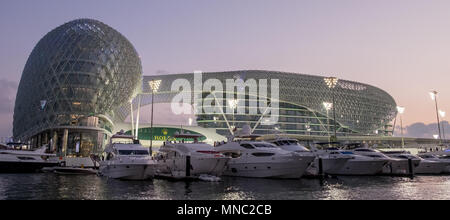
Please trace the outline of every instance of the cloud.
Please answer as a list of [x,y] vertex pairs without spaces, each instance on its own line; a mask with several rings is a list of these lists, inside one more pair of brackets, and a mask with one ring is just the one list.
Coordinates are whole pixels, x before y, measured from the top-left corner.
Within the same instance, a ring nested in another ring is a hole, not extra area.
[[[433,135],[435,135],[439,133],[437,123],[433,123],[427,124],[420,122],[418,122],[405,127],[404,128],[404,136],[410,137],[427,138],[433,138]],[[450,138],[450,125],[448,121],[442,121],[441,124],[441,132],[445,131],[445,136],[446,138]],[[396,136],[400,136],[400,127],[396,125],[396,129],[395,134]]]
[[0,95],[0,113],[2,114],[6,114],[10,113],[12,114],[14,108],[16,93],[17,93],[18,83],[14,81],[11,81],[7,79],[0,79],[0,86],[1,90]]

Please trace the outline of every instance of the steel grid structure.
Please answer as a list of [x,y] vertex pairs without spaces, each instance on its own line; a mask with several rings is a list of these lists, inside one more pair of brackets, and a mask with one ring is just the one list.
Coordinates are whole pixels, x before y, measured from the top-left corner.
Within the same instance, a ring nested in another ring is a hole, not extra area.
[[99,119],[99,126],[107,130],[111,130],[111,120],[114,116],[113,110],[124,103],[128,102],[138,91],[142,77],[141,61],[137,52],[131,43],[117,31],[101,22],[89,19],[77,19],[64,24],[56,28],[44,36],[34,48],[26,63],[18,89],[14,112],[13,132],[15,138],[25,140],[41,132],[60,126],[80,126],[78,120],[92,115]]
[[[234,79],[238,77],[244,80],[249,79],[279,79],[279,93],[280,111],[279,124],[271,126],[258,125],[254,133],[265,133],[276,128],[287,133],[317,135],[329,135],[330,130],[333,130],[334,122],[332,117],[327,117],[326,110],[323,106],[323,102],[331,102],[335,97],[336,117],[338,135],[392,135],[392,128],[389,123],[394,119],[397,113],[395,100],[386,92],[376,87],[361,83],[343,80],[339,80],[335,89],[329,89],[324,81],[324,77],[294,73],[254,70],[244,70],[242,71],[218,72],[203,73],[203,83],[208,79],[218,79],[225,85],[226,79]],[[143,76],[141,107],[151,103],[150,89],[147,81],[154,80],[161,80],[159,91],[155,95],[155,103],[169,103],[178,92],[171,92],[171,83],[177,79],[187,79],[192,84],[192,91],[204,93],[204,91],[193,91],[194,73],[179,74],[152,76]],[[226,123],[232,120],[232,116],[228,114],[197,114],[197,123],[203,127],[217,128],[219,133],[226,134],[228,129]],[[236,126],[240,126],[245,123],[254,126],[262,114],[247,115],[236,115]],[[117,110],[115,120],[122,121],[130,114],[131,105],[125,105]],[[133,108],[137,109],[137,101],[133,101]],[[222,106],[226,106],[226,102],[222,99]],[[270,97],[270,89],[268,89],[268,97]]]

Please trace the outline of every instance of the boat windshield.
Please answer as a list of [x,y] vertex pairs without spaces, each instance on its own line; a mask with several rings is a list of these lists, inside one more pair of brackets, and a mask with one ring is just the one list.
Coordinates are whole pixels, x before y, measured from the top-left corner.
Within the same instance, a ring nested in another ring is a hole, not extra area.
[[119,155],[149,155],[149,152],[146,150],[119,150]]
[[374,149],[364,148],[358,148],[360,149],[355,149],[355,151],[364,152],[381,152],[379,151]]
[[260,148],[277,148],[275,146],[267,144],[254,144],[255,147]]
[[339,152],[342,154],[347,155],[351,155],[354,153],[352,152],[347,151],[346,151]]
[[294,145],[298,144],[298,142],[294,140],[279,140],[281,141],[277,141],[273,143],[278,146],[287,145]]
[[135,141],[133,139],[129,138],[114,138],[110,141],[113,143],[128,144],[134,144]]

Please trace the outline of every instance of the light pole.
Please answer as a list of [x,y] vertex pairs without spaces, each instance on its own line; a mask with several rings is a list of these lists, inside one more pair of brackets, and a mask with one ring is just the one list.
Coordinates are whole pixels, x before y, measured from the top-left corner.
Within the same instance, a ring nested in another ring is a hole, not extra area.
[[[445,134],[445,125],[443,122],[442,129],[442,135],[444,143],[444,145],[446,141]],[[446,112],[441,110],[439,110],[439,113],[442,119],[443,118],[446,116]]]
[[431,99],[435,101],[436,114],[437,118],[438,133],[440,142],[442,143],[441,131],[440,126],[440,122],[438,110],[437,97],[437,93],[439,92],[435,91],[432,91],[428,94],[430,94]]
[[329,137],[329,142],[331,142],[330,130],[329,115],[329,113],[328,115],[330,109],[332,108],[333,104],[328,102],[323,102],[323,105],[326,110],[327,118],[327,124],[328,128],[327,129],[327,133]]
[[233,119],[232,117],[233,122],[232,129],[234,133],[235,125],[235,119],[234,112],[237,107],[238,103],[238,100],[234,99],[230,100],[229,99],[228,103],[233,112],[232,111],[232,115]]
[[149,151],[150,149],[150,155],[152,155],[152,149],[153,131],[153,121],[154,97],[154,93],[156,93],[159,89],[161,82],[161,80],[153,80],[152,78],[152,80],[148,82],[150,87],[152,96],[151,101],[151,121],[150,138],[150,146]]
[[[324,81],[329,89],[334,89],[339,81],[338,78],[334,77],[326,77],[325,76]],[[336,139],[337,137],[336,121],[335,104],[335,99],[333,91],[332,93],[332,100],[333,98],[332,106],[333,110],[334,128],[334,138],[332,139]]]
[[406,107],[398,106],[397,105],[397,110],[400,115],[401,132],[402,142],[402,148],[404,148],[404,139],[403,132],[402,117],[403,112],[404,114],[405,108]]

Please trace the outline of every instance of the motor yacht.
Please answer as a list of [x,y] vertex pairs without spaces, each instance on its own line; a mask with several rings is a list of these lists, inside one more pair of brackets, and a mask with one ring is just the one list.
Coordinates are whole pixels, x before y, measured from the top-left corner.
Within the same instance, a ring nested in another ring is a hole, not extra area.
[[[234,140],[230,138],[228,142],[220,144],[214,149],[226,155],[232,157],[228,165],[224,175],[231,176],[263,178],[299,178],[303,175],[314,159],[315,157],[312,155],[305,156],[297,152],[287,151],[267,142],[255,141],[254,138],[250,137],[251,140]],[[239,137],[245,139],[249,137]]]
[[[314,157],[313,163],[307,168],[305,175],[310,176],[315,176],[321,174],[325,174],[334,173],[343,167],[350,158],[348,155],[336,154],[319,153],[318,148],[313,148],[313,150],[310,150],[304,146],[300,144],[297,140],[293,139],[283,138],[279,138],[274,140],[268,141],[271,143],[283,149],[283,150],[295,152],[305,157]],[[319,164],[321,160],[322,164],[320,166]],[[322,165],[321,170],[319,169]]]
[[134,180],[143,180],[153,178],[157,169],[157,163],[151,157],[149,153],[149,149],[142,146],[139,141],[134,139],[134,137],[130,135],[126,135],[122,133],[119,133],[112,136],[109,144],[105,147],[103,159],[100,163],[99,173],[104,176],[115,179]]
[[348,150],[343,150],[336,148],[329,148],[327,149],[318,151],[319,154],[340,155],[345,155],[351,157],[347,161],[344,166],[339,169],[334,170],[329,172],[329,174],[334,175],[376,175],[382,173],[384,166],[389,163],[389,159],[370,156],[366,156],[357,154],[352,151]]
[[202,175],[221,176],[225,170],[227,164],[231,158],[226,156],[219,152],[211,145],[199,141],[202,135],[182,133],[180,134],[175,134],[173,138],[175,140],[169,140],[164,142],[156,156],[157,163],[160,165],[157,176],[177,179],[190,178],[197,178]]
[[413,172],[417,174],[439,174],[443,172],[446,168],[446,164],[442,162],[439,162],[421,158],[408,152],[404,151],[394,151],[390,152],[383,152],[389,156],[396,158],[402,159],[407,161],[411,159],[413,166]]
[[0,173],[30,173],[40,171],[45,167],[50,167],[54,166],[58,164],[55,154],[49,154],[45,153],[48,146],[46,145],[34,150],[16,150],[12,147],[2,144],[0,147]]
[[375,158],[382,158],[388,160],[389,162],[383,167],[382,174],[397,175],[405,175],[409,174],[409,165],[408,160],[406,160],[398,158],[390,157],[387,155],[378,150],[369,148],[367,147],[359,147],[357,148],[351,150],[351,151],[356,154],[370,157]]
[[448,161],[445,161],[436,156],[432,155],[421,155],[417,156],[421,159],[421,163],[420,164],[416,169],[416,173],[419,174],[440,174],[445,172],[450,164]]
[[420,157],[427,160],[442,162],[446,163],[447,165],[443,172],[445,174],[450,174],[450,155],[437,155],[433,152],[434,153],[429,153],[419,154],[419,158]]

